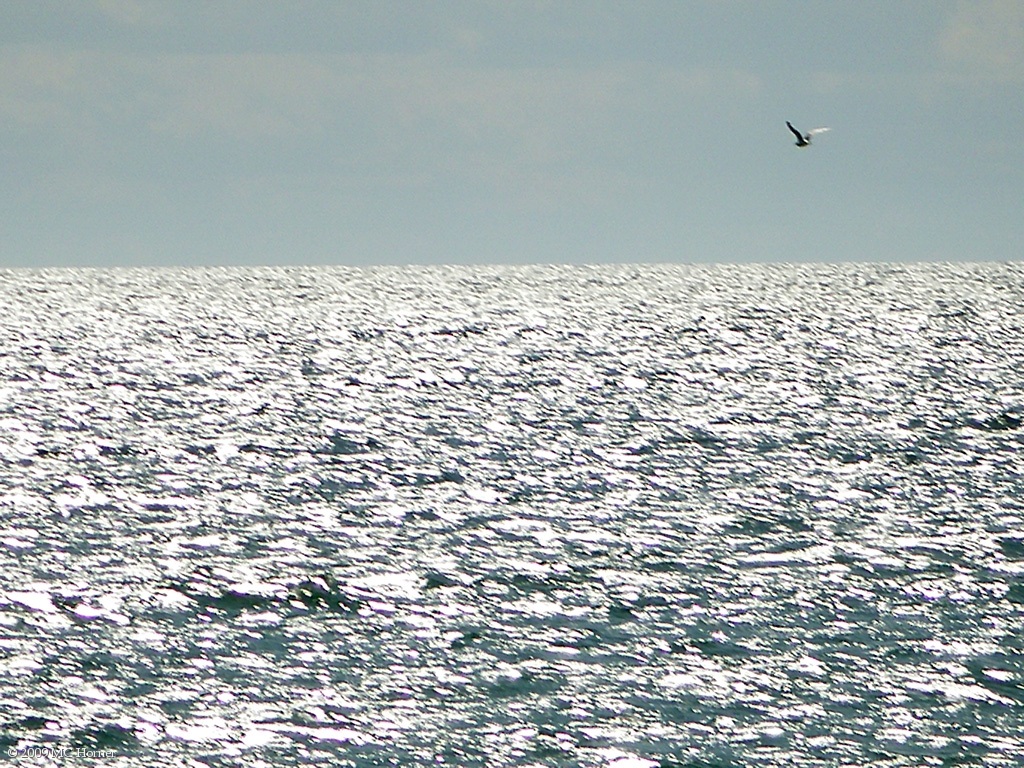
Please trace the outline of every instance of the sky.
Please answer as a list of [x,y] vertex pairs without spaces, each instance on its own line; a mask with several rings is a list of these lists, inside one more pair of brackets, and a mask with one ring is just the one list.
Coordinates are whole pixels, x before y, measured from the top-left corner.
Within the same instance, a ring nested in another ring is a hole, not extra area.
[[[777,262],[1017,260],[1024,244],[1024,2],[1015,0],[365,0],[6,0],[0,6],[0,266],[317,265],[524,263]],[[806,149],[795,147],[786,120],[802,128],[831,127]]]

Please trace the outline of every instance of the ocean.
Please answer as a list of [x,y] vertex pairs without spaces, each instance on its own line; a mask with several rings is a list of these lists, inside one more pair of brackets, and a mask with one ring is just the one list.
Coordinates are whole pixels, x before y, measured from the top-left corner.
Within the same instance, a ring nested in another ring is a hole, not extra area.
[[25,765],[202,766],[579,766],[609,768],[1020,766],[1024,759],[1024,267],[1018,264],[827,265],[20,270],[0,273],[0,752]]

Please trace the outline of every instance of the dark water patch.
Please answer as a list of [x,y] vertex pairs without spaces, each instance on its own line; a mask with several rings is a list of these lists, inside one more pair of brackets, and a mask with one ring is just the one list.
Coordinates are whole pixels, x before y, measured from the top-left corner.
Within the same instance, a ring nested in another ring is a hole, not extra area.
[[382,449],[383,445],[372,437],[360,438],[352,438],[336,432],[329,438],[329,443],[321,452],[330,455],[346,456],[355,454],[374,453]]
[[999,546],[1004,556],[1012,560],[1024,560],[1024,537],[1013,537],[1007,536],[999,538]]
[[332,576],[326,574],[314,576],[301,582],[290,590],[289,598],[293,602],[297,602],[310,609],[322,609],[346,613],[351,613],[360,607],[361,603],[360,599],[346,593]]
[[998,432],[1015,430],[1019,429],[1024,422],[1024,418],[1016,413],[1009,411],[1005,411],[1000,413],[983,418],[969,418],[964,421],[965,425],[974,429],[990,432]]
[[133,730],[117,723],[96,724],[86,728],[72,730],[70,736],[70,744],[75,748],[97,751],[112,751],[117,752],[134,750],[139,746],[139,742]]

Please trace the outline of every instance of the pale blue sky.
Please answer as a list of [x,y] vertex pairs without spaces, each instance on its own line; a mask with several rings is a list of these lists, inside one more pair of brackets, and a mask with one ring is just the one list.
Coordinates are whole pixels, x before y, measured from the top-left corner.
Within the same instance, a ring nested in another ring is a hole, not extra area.
[[[1024,3],[1019,0],[626,0],[279,1],[8,0],[0,6],[0,266],[107,265],[778,261],[1018,259],[1024,242]],[[810,149],[796,149],[785,120],[802,127],[831,126]]]

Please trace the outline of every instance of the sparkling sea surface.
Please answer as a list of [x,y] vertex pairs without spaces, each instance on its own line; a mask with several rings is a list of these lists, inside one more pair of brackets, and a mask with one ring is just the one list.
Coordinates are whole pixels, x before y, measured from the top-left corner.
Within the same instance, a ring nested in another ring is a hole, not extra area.
[[1024,759],[1024,271],[1020,264],[865,265],[0,270],[0,754],[27,764],[155,766],[586,766],[596,768],[730,768],[734,766],[1021,766]]

